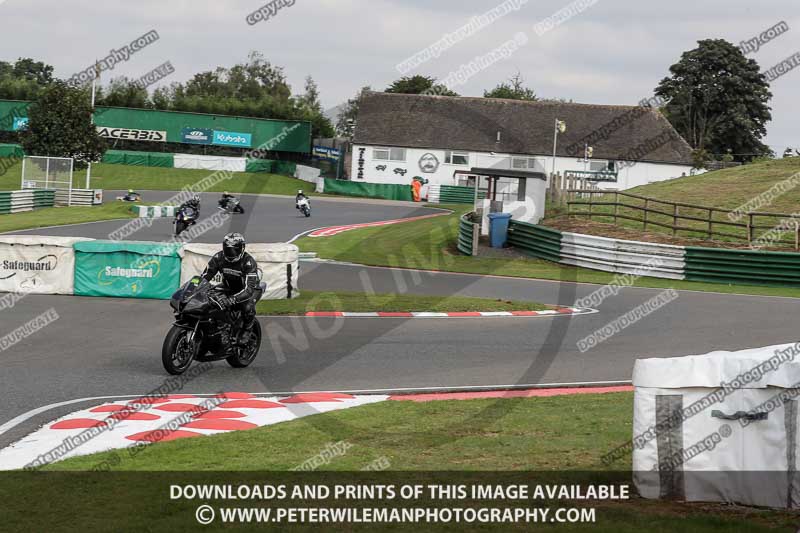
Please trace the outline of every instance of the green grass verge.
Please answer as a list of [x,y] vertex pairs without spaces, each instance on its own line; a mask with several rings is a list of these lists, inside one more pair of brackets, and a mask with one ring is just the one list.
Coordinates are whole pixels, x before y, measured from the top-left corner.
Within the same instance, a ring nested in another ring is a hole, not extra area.
[[[452,215],[386,226],[353,230],[329,237],[303,238],[296,242],[302,251],[315,252],[322,258],[370,265],[458,272],[482,275],[491,275],[604,284],[611,282],[615,274],[581,268],[566,266],[535,258],[492,258],[463,256],[455,248],[458,230],[458,220],[461,215],[471,210],[469,206],[445,206],[455,211]],[[665,288],[737,294],[800,297],[800,288],[746,286],[682,281],[645,277],[637,279],[633,284],[638,287]]]
[[[489,477],[491,471],[538,472],[601,472],[601,455],[630,438],[633,396],[630,392],[596,395],[430,402],[385,402],[312,416],[252,430],[160,443],[145,447],[136,456],[114,451],[69,459],[46,467],[48,471],[87,471],[100,464],[114,464],[113,472],[150,472],[139,477],[120,478],[114,491],[102,490],[103,478],[49,478],[42,473],[38,490],[30,492],[26,483],[36,483],[35,476],[7,486],[4,502],[11,524],[42,522],[49,512],[70,508],[65,502],[73,497],[78,510],[92,504],[111,516],[119,517],[107,511],[124,507],[129,511],[133,501],[150,501],[146,514],[125,511],[119,519],[128,528],[147,524],[142,518],[158,516],[160,526],[180,520],[187,524],[198,502],[174,502],[161,506],[152,503],[166,501],[166,491],[153,493],[154,487],[167,484],[152,472],[169,472],[169,483],[180,483],[180,472],[219,472],[211,477],[205,476],[205,482],[221,483],[236,479],[231,472],[270,472],[270,480],[277,483],[281,471],[291,470],[335,442],[344,441],[350,445],[345,453],[320,466],[319,471],[357,471],[376,460],[387,461],[392,471],[482,471]],[[797,517],[790,513],[708,504],[703,505],[633,499],[622,502],[586,502],[581,505],[597,507],[597,524],[549,526],[555,531],[646,531],[657,532],[686,531],[772,531],[789,527]],[[22,511],[11,500],[22,500],[34,505],[45,493],[69,482],[70,490],[53,499],[41,512]],[[617,467],[626,479],[629,461],[621,461]],[[542,474],[524,481],[546,483]],[[95,515],[82,515],[83,526]],[[506,525],[485,530],[508,530]],[[377,478],[382,483],[391,482],[389,477]],[[25,494],[36,494],[37,498],[27,498]]]
[[303,290],[298,298],[290,300],[273,300],[260,302],[257,306],[257,312],[262,315],[301,315],[311,311],[324,312],[344,311],[351,312],[409,312],[422,311],[445,312],[545,310],[551,307],[538,303],[452,296],[430,296],[399,294],[371,294],[351,292],[324,292]]
[[[92,174],[91,187],[112,190],[125,190],[129,188],[140,190],[163,190],[176,191],[202,180],[210,175],[214,171],[120,165],[99,163],[92,166]],[[209,192],[221,192],[227,190],[234,193],[272,194],[294,196],[298,189],[311,189],[313,185],[301,180],[277,174],[236,172],[232,174],[232,178],[222,181],[210,189]],[[0,177],[0,190],[19,190],[21,181],[21,163],[17,163]],[[85,170],[74,172],[74,186],[81,189],[85,184]]]
[[101,206],[58,207],[38,209],[34,211],[12,214],[0,215],[0,233],[51,226],[130,218],[134,217],[130,204],[119,202],[107,202]]

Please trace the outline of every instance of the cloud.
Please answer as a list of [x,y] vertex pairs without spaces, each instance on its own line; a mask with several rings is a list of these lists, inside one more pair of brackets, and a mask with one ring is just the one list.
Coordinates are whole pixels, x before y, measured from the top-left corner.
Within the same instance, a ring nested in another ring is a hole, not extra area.
[[[0,0],[0,16],[5,23],[0,42],[4,61],[31,56],[54,65],[58,76],[68,76],[150,29],[158,30],[161,40],[115,69],[113,74],[137,78],[166,61],[171,61],[177,72],[164,83],[187,79],[194,73],[242,61],[251,50],[260,50],[271,63],[282,66],[295,92],[301,92],[305,76],[312,75],[319,84],[324,107],[332,107],[352,97],[363,85],[382,90],[399,76],[396,65],[504,0],[297,0],[268,21],[250,27],[244,17],[268,2],[259,0],[158,0],[120,1],[64,0]],[[503,43],[520,31],[528,32],[530,43],[507,60],[499,62],[475,76],[457,90],[464,95],[479,95],[519,71],[540,96],[593,103],[632,104],[648,95],[682,53],[704,38],[725,38],[737,44],[784,19],[792,29],[751,56],[765,68],[796,51],[800,24],[794,0],[772,0],[768,9],[756,2],[735,4],[725,0],[650,2],[634,0],[602,0],[539,38],[532,26],[571,3],[565,0],[528,0],[518,11],[485,28],[411,72],[442,77]],[[800,77],[799,71],[775,82],[772,119],[767,142],[781,152],[786,145],[800,146],[795,127],[800,117],[793,100]]]

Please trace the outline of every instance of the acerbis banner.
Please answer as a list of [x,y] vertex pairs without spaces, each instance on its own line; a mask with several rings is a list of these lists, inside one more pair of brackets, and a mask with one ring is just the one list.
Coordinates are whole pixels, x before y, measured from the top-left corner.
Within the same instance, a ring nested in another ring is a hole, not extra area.
[[98,126],[97,130],[100,136],[105,138],[125,140],[147,141],[154,142],[166,142],[167,138],[167,131],[147,130],[107,127]]
[[75,244],[75,295],[161,299],[169,299],[180,284],[181,262],[178,251],[181,245],[172,244],[106,241],[90,241]]
[[75,257],[73,246],[76,242],[83,242],[91,239],[64,237],[11,236],[0,236],[0,292],[48,294],[73,294],[73,272],[75,264]]

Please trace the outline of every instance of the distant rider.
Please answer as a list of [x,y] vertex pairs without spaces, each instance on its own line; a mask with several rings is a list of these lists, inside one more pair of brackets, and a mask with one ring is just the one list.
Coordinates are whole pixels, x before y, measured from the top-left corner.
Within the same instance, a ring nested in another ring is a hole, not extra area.
[[128,189],[127,193],[123,198],[123,200],[128,201],[136,201],[138,200],[140,195],[137,193],[132,189]]
[[308,200],[308,197],[304,194],[303,190],[298,190],[296,197],[296,209],[299,209],[299,203],[301,199],[305,199]]
[[[259,285],[258,267],[254,258],[245,251],[246,245],[245,238],[239,233],[229,233],[223,238],[222,250],[212,257],[202,275],[207,281],[211,281],[217,273],[222,273],[223,282],[220,287],[224,293],[219,300],[221,307],[229,309],[240,309],[243,313],[243,337],[247,336],[255,320],[256,312],[253,296]],[[227,349],[231,348],[230,339],[226,339]],[[242,338],[245,343],[247,338]]]
[[230,194],[229,193],[228,191],[224,191],[220,200],[219,201],[219,206],[225,209],[229,200],[235,198],[235,196]]

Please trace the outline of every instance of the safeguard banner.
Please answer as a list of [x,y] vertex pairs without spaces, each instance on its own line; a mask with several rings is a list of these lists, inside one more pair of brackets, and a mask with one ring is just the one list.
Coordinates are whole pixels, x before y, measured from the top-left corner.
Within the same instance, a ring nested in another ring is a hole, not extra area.
[[169,299],[179,286],[181,273],[180,244],[104,241],[79,242],[74,245],[75,257],[74,286],[76,295],[89,296],[122,297],[156,299]]
[[89,241],[92,239],[62,237],[19,236],[8,235],[0,237],[0,292],[10,292],[44,294],[63,294],[70,295],[74,293],[73,272],[75,265],[75,255],[73,247],[76,243]]
[[[253,256],[262,272],[262,282],[267,283],[267,288],[261,300],[270,300],[294,298],[298,296],[297,288],[299,272],[299,251],[296,245],[281,243],[274,244],[248,244],[247,252]],[[186,244],[182,251],[182,261],[181,284],[202,273],[213,255],[220,251],[220,244]]]

